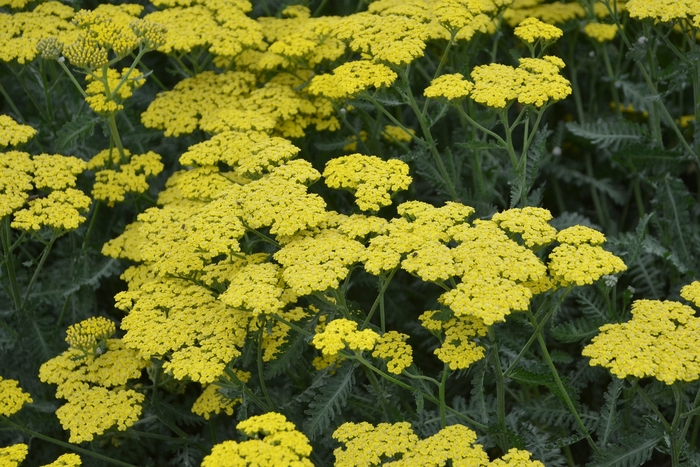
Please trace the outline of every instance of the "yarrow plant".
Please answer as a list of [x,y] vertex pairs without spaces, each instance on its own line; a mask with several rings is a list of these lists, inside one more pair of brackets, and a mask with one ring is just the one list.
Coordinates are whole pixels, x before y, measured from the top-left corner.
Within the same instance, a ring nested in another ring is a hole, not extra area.
[[0,0],[0,445],[0,466],[160,465],[243,466],[421,466],[544,467],[668,465],[675,467],[700,464],[700,327],[695,310],[700,307],[698,198],[700,93],[699,6],[690,1],[606,0],[408,0],[341,1],[157,0],[135,4]]

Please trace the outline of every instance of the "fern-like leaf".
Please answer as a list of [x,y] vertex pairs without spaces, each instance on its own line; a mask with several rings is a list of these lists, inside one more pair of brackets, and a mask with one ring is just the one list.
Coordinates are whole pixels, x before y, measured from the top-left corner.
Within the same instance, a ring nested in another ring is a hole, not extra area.
[[606,320],[602,318],[592,318],[583,317],[568,321],[551,329],[552,336],[558,341],[564,343],[573,343],[588,340],[598,333],[599,327],[606,323]]
[[354,374],[354,365],[348,362],[342,365],[320,390],[310,403],[308,408],[305,412],[308,416],[304,426],[304,431],[312,440],[320,434],[324,433],[345,405],[350,394],[355,381]]
[[91,112],[79,114],[71,121],[65,124],[57,133],[56,149],[58,152],[65,153],[69,152],[78,146],[79,143],[93,135],[95,126],[102,120],[99,117]]
[[647,139],[649,135],[645,127],[633,122],[626,120],[618,120],[614,122],[608,122],[600,120],[596,122],[580,123],[571,122],[567,124],[567,129],[575,135],[590,141],[600,149],[608,149],[616,151],[633,143],[640,143]]
[[615,431],[617,427],[618,416],[617,409],[617,401],[620,395],[623,383],[622,379],[614,378],[613,379],[604,395],[605,403],[600,413],[600,421],[598,427],[598,434],[601,446],[607,446],[610,437]]
[[636,467],[649,460],[655,447],[663,437],[661,436],[654,436],[650,437],[641,435],[633,435],[622,439],[621,445],[612,445],[606,448],[601,449],[594,457],[593,461],[587,467]]

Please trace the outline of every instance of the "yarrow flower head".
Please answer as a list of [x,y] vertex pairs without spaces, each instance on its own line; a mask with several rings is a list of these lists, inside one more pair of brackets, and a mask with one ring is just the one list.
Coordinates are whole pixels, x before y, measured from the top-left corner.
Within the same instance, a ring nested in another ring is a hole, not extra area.
[[367,156],[359,154],[353,154],[330,160],[326,165],[323,175],[326,185],[332,188],[340,188],[347,189],[355,194],[357,204],[361,210],[365,211],[369,210],[378,211],[380,208],[391,204],[391,196],[398,191],[407,189],[413,180],[408,174],[409,168],[406,163],[397,159],[392,159],[385,161],[375,156]]
[[410,336],[394,331],[388,331],[380,337],[375,346],[372,356],[376,358],[387,359],[387,371],[394,374],[400,374],[404,369],[409,367],[413,361],[412,354],[412,348],[405,342]]
[[334,355],[347,347],[351,350],[356,351],[365,351],[372,350],[375,344],[381,338],[378,334],[370,329],[365,329],[361,331],[356,330],[358,326],[356,322],[341,318],[332,321],[326,325],[323,331],[315,335],[312,341],[312,345],[321,351],[325,355]]
[[64,191],[53,191],[45,198],[40,198],[29,201],[27,208],[17,211],[11,226],[17,229],[32,232],[38,231],[43,227],[48,227],[57,231],[69,231],[77,229],[86,219],[81,213],[87,211],[93,201],[81,191],[69,188]]
[[343,64],[333,70],[332,74],[317,75],[313,78],[307,89],[310,94],[322,96],[334,100],[348,99],[371,87],[378,88],[385,86],[391,86],[398,76],[388,66],[366,60],[360,60]]
[[617,25],[613,24],[606,24],[594,22],[590,22],[584,26],[583,31],[587,36],[599,42],[604,42],[613,40],[617,34],[618,30]]
[[[370,467],[378,465],[385,465],[395,467],[439,467],[447,464],[465,466],[512,467],[545,467],[542,462],[531,460],[531,453],[522,450],[512,449],[502,457],[491,462],[482,445],[475,443],[477,438],[476,433],[464,425],[453,425],[443,428],[435,434],[424,439],[419,439],[412,429],[409,422],[381,423],[375,426],[366,422],[346,422],[336,429],[332,436],[344,446],[334,449],[335,467]],[[389,462],[382,462],[386,459],[397,459]]]
[[20,144],[25,143],[31,139],[36,134],[36,130],[32,126],[20,124],[10,117],[6,115],[0,115],[0,148],[3,148],[7,146],[16,146]]
[[66,334],[66,341],[71,347],[83,350],[86,354],[95,355],[98,347],[106,345],[106,341],[116,332],[116,326],[113,321],[103,317],[92,317],[68,327]]
[[238,424],[237,429],[251,439],[240,442],[229,440],[214,446],[211,453],[202,460],[202,467],[220,467],[254,465],[261,467],[276,467],[281,466],[314,467],[308,457],[312,453],[312,448],[307,437],[302,433],[296,430],[295,426],[279,413],[272,412],[252,417]]
[[524,20],[514,29],[514,35],[531,45],[540,40],[552,42],[562,37],[563,31],[559,28],[550,24],[545,23],[536,18],[531,17]]
[[157,175],[163,170],[164,166],[159,155],[152,151],[138,155],[132,155],[129,150],[124,149],[124,157],[127,159],[123,161],[118,151],[114,149],[110,150],[106,149],[93,156],[87,164],[87,168],[95,171],[95,183],[92,190],[93,197],[97,200],[106,202],[109,207],[125,200],[125,196],[130,193],[145,193],[149,187],[147,180]]
[[5,447],[0,448],[0,464],[4,467],[18,467],[26,457],[28,454],[28,445],[23,443],[19,443],[11,446]]
[[468,96],[473,87],[473,83],[467,80],[465,80],[463,75],[458,73],[443,75],[431,81],[430,86],[424,90],[424,96],[435,99],[441,97],[450,100],[454,100],[461,99]]
[[590,366],[598,365],[609,369],[611,373],[619,378],[630,376],[641,378],[650,376],[669,385],[679,381],[694,381],[700,378],[700,318],[695,317],[695,310],[688,306],[675,301],[637,300],[632,305],[632,319],[625,323],[603,325],[598,336],[594,337],[591,343],[583,349],[582,355],[590,357]]
[[78,467],[82,465],[82,460],[79,455],[72,453],[64,454],[60,456],[53,462],[49,464],[46,464],[40,467]]
[[19,411],[26,403],[32,403],[33,401],[30,395],[19,387],[18,381],[10,379],[4,379],[0,376],[0,416],[8,417]]

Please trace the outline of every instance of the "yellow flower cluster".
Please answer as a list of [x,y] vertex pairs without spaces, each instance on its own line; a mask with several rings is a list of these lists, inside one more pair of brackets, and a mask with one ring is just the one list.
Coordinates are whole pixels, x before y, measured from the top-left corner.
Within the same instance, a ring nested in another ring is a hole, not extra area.
[[82,160],[72,156],[66,156],[42,154],[33,157],[34,167],[34,174],[33,183],[35,188],[40,189],[63,190],[70,187],[74,188],[76,185],[76,176],[80,174],[87,168],[87,164]]
[[352,98],[359,93],[372,87],[377,88],[391,85],[397,78],[397,74],[385,65],[365,60],[361,60],[346,63],[334,69],[332,73],[315,76],[308,87],[308,93],[321,96],[334,100],[340,100]]
[[422,314],[419,318],[423,327],[438,335],[444,331],[444,338],[440,339],[442,343],[440,347],[435,350],[434,354],[443,362],[449,365],[451,370],[466,369],[473,363],[485,357],[485,348],[475,343],[473,339],[487,335],[488,329],[480,319],[468,317],[451,317],[444,320],[435,318],[440,314],[440,310],[432,310]]
[[25,443],[20,443],[11,446],[0,448],[0,465],[3,467],[18,467],[26,457],[28,454],[28,447]]
[[376,14],[365,12],[348,16],[334,28],[334,33],[337,38],[344,40],[353,51],[370,56],[374,62],[385,62],[395,65],[405,65],[424,55],[425,42],[429,37],[429,30],[422,16],[410,16],[400,7],[390,8],[380,12],[375,9]]
[[[33,61],[39,52],[37,46],[41,40],[56,36],[61,43],[68,43],[74,41],[77,34],[75,26],[70,22],[70,18],[75,14],[73,7],[56,1],[48,1],[40,4],[30,12],[17,12],[13,14],[0,13],[0,43],[4,44],[0,49],[0,61],[9,63],[16,60],[20,65]],[[24,0],[10,0],[10,5],[20,5]]]
[[433,281],[445,280],[456,274],[453,262],[449,257],[451,251],[445,246],[451,239],[446,230],[455,225],[463,222],[474,212],[473,208],[457,203],[449,202],[440,209],[426,203],[413,201],[400,204],[397,209],[402,217],[391,220],[386,227],[386,232],[371,239],[364,264],[365,270],[371,274],[378,275],[395,268],[400,265],[408,271],[426,280]]
[[[81,191],[73,188],[76,184],[76,176],[82,172],[86,166],[84,162],[74,157],[42,154],[33,158],[27,153],[16,151],[11,151],[0,154],[0,216],[4,217],[15,212],[12,228],[33,232],[38,231],[44,226],[60,231],[75,230],[86,218],[80,214],[88,210],[92,200]],[[23,210],[33,188],[53,190],[45,197],[37,197],[29,201]]]
[[335,467],[371,467],[375,466],[398,467],[438,467],[446,465],[465,466],[504,467],[545,467],[540,461],[532,460],[530,452],[512,448],[503,457],[490,462],[489,457],[482,445],[474,443],[477,438],[476,433],[463,425],[453,425],[443,428],[435,434],[425,439],[419,439],[407,421],[393,424],[381,423],[375,426],[366,422],[357,423],[347,422],[336,429],[332,436],[345,446],[335,449]]
[[533,44],[540,40],[547,42],[555,41],[563,36],[563,31],[559,28],[550,24],[547,24],[533,17],[531,17],[524,20],[515,28],[514,32],[515,36],[528,43]]
[[[228,416],[233,415],[234,407],[243,401],[240,398],[230,399],[220,392],[221,386],[215,383],[213,383],[205,387],[201,395],[197,398],[192,407],[191,411],[209,420],[212,414],[220,414],[223,410]],[[239,370],[234,370],[239,380],[245,383],[250,379],[251,373]]]
[[251,8],[250,2],[212,0],[192,2],[155,0],[153,4],[167,8],[147,14],[143,19],[162,25],[166,30],[164,39],[159,45],[158,50],[165,53],[187,54],[197,48],[203,48],[218,56],[230,58],[239,55],[243,50],[264,48],[261,24],[245,15]]
[[269,133],[274,131],[285,137],[302,137],[307,126],[314,125],[319,130],[334,130],[339,128],[339,123],[335,116],[332,105],[324,98],[309,97],[300,89],[305,82],[300,76],[310,77],[310,71],[299,70],[295,75],[281,73],[270,79],[261,87],[256,87],[256,75],[242,71],[232,71],[219,74],[207,71],[181,81],[170,91],[160,93],[141,116],[144,126],[165,130],[166,136],[190,133],[199,127],[210,133],[221,133],[227,131],[247,132],[254,131]]
[[590,22],[584,26],[583,31],[587,36],[599,42],[604,42],[613,40],[617,34],[618,30],[617,25],[613,24],[606,24],[594,22]]
[[[130,290],[116,295],[116,307],[128,312],[120,325],[126,332],[123,342],[145,359],[170,355],[169,360],[164,363],[163,368],[177,379],[181,380],[186,378],[206,384],[214,382],[224,371],[225,366],[234,358],[240,355],[240,350],[245,342],[250,316],[245,312],[228,307],[207,288],[182,279],[169,278],[137,280],[139,276],[124,276],[130,280]],[[225,280],[219,275],[219,280],[222,284]]]
[[124,388],[128,381],[139,378],[143,369],[150,363],[142,358],[134,350],[127,348],[121,340],[108,338],[114,331],[114,323],[104,318],[91,318],[70,327],[67,332],[67,340],[71,346],[68,350],[46,362],[40,367],[39,378],[43,382],[57,385],[56,396],[68,401],[55,412],[63,428],[70,431],[70,442],[75,443],[90,441],[114,426],[122,432],[137,421],[142,409],[141,403],[145,400],[145,396],[132,389]]
[[366,60],[359,60],[355,62],[344,63],[334,70],[332,74],[314,76],[309,85],[308,92],[314,95],[322,96],[335,100],[348,99],[371,87],[378,88],[385,86],[391,86],[398,76],[388,66]]
[[353,154],[329,160],[323,173],[326,185],[332,188],[340,188],[349,190],[354,193],[358,207],[364,211],[370,210],[377,211],[382,207],[391,205],[391,196],[399,190],[406,190],[410,185],[413,179],[408,175],[409,167],[405,162],[395,159],[384,161],[378,157]]
[[164,166],[159,155],[152,151],[139,155],[132,155],[126,148],[123,153],[127,160],[122,160],[117,150],[113,148],[96,153],[87,164],[87,168],[95,171],[95,183],[92,190],[92,194],[95,200],[106,202],[109,207],[125,200],[125,195],[129,193],[145,193],[149,187],[147,179],[159,174],[163,170]]
[[412,348],[405,342],[410,336],[394,331],[388,331],[380,337],[375,346],[372,356],[378,358],[387,359],[387,370],[391,373],[399,375],[404,369],[409,367],[413,363],[412,352]]
[[342,56],[346,49],[346,45],[332,34],[333,29],[342,19],[338,17],[322,17],[312,18],[310,9],[301,5],[291,5],[282,11],[283,18],[262,17],[258,19],[264,34],[265,38],[270,45],[265,52],[259,53],[259,58],[250,64],[251,68],[257,71],[279,67],[287,69],[291,68],[296,64],[302,64],[306,67],[312,68],[323,61],[328,60],[332,61]]
[[25,143],[29,140],[36,134],[36,130],[32,127],[28,125],[23,125],[18,123],[8,115],[0,115],[0,149],[9,146],[16,146],[20,144]]
[[88,355],[95,355],[98,347],[105,344],[107,340],[116,332],[116,326],[114,322],[104,317],[92,317],[71,326],[66,330],[66,341],[70,347],[76,348],[84,351]]
[[626,4],[626,8],[629,13],[630,17],[642,20],[645,19],[652,19],[664,22],[668,22],[688,18],[696,17],[700,15],[698,11],[696,0],[628,0]]
[[235,131],[226,131],[213,136],[208,140],[191,146],[180,158],[180,163],[185,166],[215,166],[219,164],[227,164],[237,176],[255,179],[269,172],[274,168],[287,162],[296,156],[300,150],[287,139],[279,137],[272,137],[266,133],[254,131],[247,132]]
[[[232,275],[229,286],[218,298],[231,307],[250,311],[254,316],[279,313],[290,302],[296,301],[296,295],[285,293],[284,283],[282,279],[281,268],[275,264],[267,262],[260,264],[251,263],[241,268]],[[260,260],[264,259],[261,254]]]
[[404,142],[408,143],[412,140],[415,134],[414,130],[409,128],[405,129],[399,126],[393,125],[386,125],[382,133],[382,137],[386,140],[390,142]]
[[34,164],[29,154],[17,151],[12,151],[0,154],[0,217],[4,217],[10,214],[24,205],[29,196],[28,192],[33,189],[32,176],[34,168]]
[[107,115],[116,113],[123,109],[123,101],[132,96],[133,90],[137,89],[145,83],[145,77],[136,69],[123,68],[120,74],[116,69],[108,68],[106,72],[106,77],[101,77],[95,74],[91,74],[87,75],[86,79],[88,83],[85,91],[88,96],[85,100],[91,108],[97,113],[101,115]]
[[540,107],[553,100],[562,100],[572,92],[569,81],[559,74],[565,63],[557,57],[551,56],[545,56],[541,58],[521,58],[519,68],[514,68],[506,65],[496,64],[476,66],[470,75],[475,83],[470,95],[474,101],[490,107],[503,108],[516,100],[522,104]]
[[0,376],[0,416],[8,417],[19,411],[23,407],[25,403],[32,403],[33,401],[30,395],[22,390],[19,386],[18,380],[4,379]]
[[448,100],[454,100],[461,99],[468,96],[473,87],[473,83],[467,80],[465,80],[463,75],[458,73],[443,75],[431,81],[430,86],[424,90],[424,96],[434,99],[440,97],[446,98]]
[[40,467],[78,467],[82,465],[82,461],[79,455],[71,453],[67,454],[64,454],[60,456],[53,462],[49,464],[46,464]]
[[131,22],[135,21],[143,9],[142,5],[130,4],[115,5],[107,4],[102,4],[93,10],[81,10],[73,16],[72,22],[77,26],[80,32],[76,39],[63,47],[63,55],[75,66],[92,70],[108,65],[109,60],[109,52],[113,51],[117,57],[123,57],[139,46],[142,41],[129,26]]
[[202,460],[202,467],[229,467],[251,465],[262,467],[292,466],[299,467],[314,467],[309,458],[312,448],[307,437],[296,429],[283,415],[273,412],[262,415],[252,417],[238,424],[237,429],[251,439],[241,442],[229,440],[214,446],[211,453]]
[[680,292],[681,297],[689,301],[695,305],[695,306],[700,308],[700,281],[695,281],[690,284],[683,287]]
[[77,229],[86,219],[81,213],[87,211],[93,201],[81,191],[67,187],[64,191],[53,191],[45,198],[40,198],[29,201],[28,207],[16,212],[11,226],[16,229],[34,232],[38,231],[45,226],[58,231],[68,231]]
[[503,17],[510,25],[514,27],[529,17],[533,17],[539,19],[543,22],[551,25],[564,23],[571,20],[586,18],[586,12],[582,6],[577,2],[566,3],[559,1],[548,3],[544,0],[516,0],[503,12]]
[[356,322],[342,318],[328,322],[323,330],[316,334],[312,340],[312,345],[322,352],[323,355],[331,356],[336,354],[347,347],[353,351],[359,352],[372,350],[381,337],[378,334],[370,329],[357,330],[358,325]]
[[553,279],[562,286],[591,284],[604,275],[613,274],[626,270],[626,266],[621,259],[599,246],[604,240],[604,236],[595,230],[582,226],[573,226],[562,231],[556,236],[561,245],[554,248],[549,256],[550,260],[549,267],[550,273]]
[[[547,223],[552,219],[551,213],[546,209],[534,207],[526,207],[521,209],[517,208],[507,210],[493,215],[492,220],[502,229],[509,233],[519,235],[527,248],[535,248],[550,244],[557,238],[557,230]],[[604,238],[600,243],[604,242]]]
[[[592,343],[583,349],[582,355],[590,357],[590,366],[598,365],[609,369],[611,373],[619,378],[630,376],[641,378],[650,376],[669,385],[677,381],[694,381],[700,378],[700,318],[695,317],[695,311],[690,307],[674,301],[638,300],[632,304],[632,319],[625,323],[606,324],[600,328],[600,334],[592,339]],[[697,281],[693,287],[697,288]]]
[[273,257],[284,267],[282,277],[296,295],[302,296],[317,292],[338,288],[341,280],[345,279],[351,267],[363,258],[365,249],[361,243],[336,230],[326,229],[315,235],[294,235]]

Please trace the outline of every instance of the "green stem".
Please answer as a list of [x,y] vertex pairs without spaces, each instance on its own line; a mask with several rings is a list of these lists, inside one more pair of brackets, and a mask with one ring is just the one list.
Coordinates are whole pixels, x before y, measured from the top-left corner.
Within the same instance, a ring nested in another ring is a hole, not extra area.
[[21,292],[20,292],[16,277],[16,271],[12,252],[10,239],[12,232],[10,224],[11,223],[10,216],[6,216],[3,223],[3,227],[0,232],[3,250],[7,272],[10,282],[10,286],[11,296],[17,311],[21,310]]
[[35,107],[39,113],[43,121],[49,122],[50,120],[49,116],[45,113],[43,108],[39,104],[34,97],[33,93],[28,89],[24,81],[20,76],[21,72],[19,74],[14,70],[12,66],[8,65],[8,67],[27,95],[29,99]]
[[49,90],[50,91],[46,77],[46,72],[44,66],[44,60],[39,60],[40,71],[40,75],[42,84],[42,88],[44,92],[44,95],[47,108],[48,115],[51,122],[55,122],[52,102]]
[[81,94],[83,98],[87,98],[88,96],[80,84],[79,84],[70,70],[65,64],[63,60],[59,59],[58,62],[59,64],[72,82],[76,88]]
[[107,118],[111,136],[113,140],[117,147],[118,151],[120,155],[120,160],[122,161],[126,160],[126,157],[124,149],[116,124],[115,114],[109,114]]
[[251,228],[244,223],[244,227],[246,231],[250,232],[259,237],[266,242],[271,244],[279,248],[281,248],[280,244],[270,237],[262,233],[255,229]]
[[497,394],[497,408],[498,430],[498,436],[500,439],[502,450],[508,450],[508,443],[506,433],[505,410],[505,383],[504,374],[502,370],[498,348],[499,346],[492,328],[490,328],[488,335],[492,343],[491,352],[494,369],[494,375],[496,380]]
[[[345,352],[340,352],[341,355],[350,359],[355,359],[372,370],[374,372],[398,386],[413,392],[418,392],[424,398],[438,405],[439,407],[439,399],[432,395],[419,390],[393,377],[377,368],[365,359],[359,354],[349,354]],[[457,417],[462,419],[474,426],[480,429],[484,430],[488,429],[488,426],[478,422],[470,417],[446,405],[446,410]]]
[[30,295],[31,291],[48,256],[50,252],[55,241],[59,238],[61,234],[55,231],[52,231],[52,236],[50,240],[42,252],[41,258],[33,275],[25,291],[24,299],[21,304],[22,309],[26,305]]
[[639,386],[638,381],[633,381],[627,378],[633,388],[642,398],[652,410],[656,415],[664,426],[667,432],[669,433],[672,431],[672,427],[661,413],[656,405],[649,398],[646,394],[644,390]]
[[672,430],[670,434],[671,447],[672,467],[679,467],[680,463],[680,454],[684,438],[682,437],[683,431],[679,429],[681,424],[682,416],[683,395],[680,384],[673,384],[672,387],[676,404],[674,415],[672,422]]
[[359,329],[363,330],[369,323],[375,311],[379,305],[383,302],[383,298],[386,291],[390,283],[398,269],[398,266],[392,270],[386,278],[382,278],[380,275],[380,281],[383,281],[378,295],[373,304],[366,318]]
[[115,88],[108,93],[107,98],[112,100],[119,90],[128,80],[130,75],[138,64],[141,59],[146,52],[150,50],[142,46],[139,51],[136,57],[132,62],[127,72],[123,75],[121,79]]
[[[454,42],[456,36],[456,32],[451,32],[450,38],[446,47],[441,57],[433,77],[433,80],[437,78],[442,70],[445,64],[450,50]],[[426,115],[427,108],[430,100],[426,98],[422,111],[422,115]]]
[[275,410],[274,405],[268,393],[264,379],[263,368],[262,352],[263,348],[263,332],[265,331],[265,327],[266,323],[263,319],[262,322],[259,324],[260,328],[258,332],[257,359],[257,365],[259,382],[263,395],[268,406],[274,410]]
[[81,448],[72,444],[61,441],[34,431],[24,427],[11,421],[6,417],[2,417],[3,420],[17,429],[31,436],[57,445],[75,452],[95,458],[116,465],[127,467],[136,467],[134,465],[111,458],[86,449]]
[[26,123],[25,119],[19,110],[16,106],[14,102],[1,83],[0,84],[0,92],[12,109],[16,115],[16,119],[21,123]]
[[453,201],[457,201],[459,197],[457,193],[452,179],[450,178],[441,156],[438,150],[430,130],[430,126],[421,111],[410,88],[410,82],[407,74],[406,69],[400,69],[399,74],[406,88],[406,95],[409,105],[418,119],[429,149],[434,159],[449,194]]
[[462,106],[456,106],[461,115],[473,126],[477,128],[481,131],[491,136],[497,140],[505,149],[507,145],[506,141],[499,135],[491,130],[486,128],[473,119],[463,110]]
[[[267,403],[255,395],[237,376],[229,367],[226,367],[225,372],[226,375],[229,379],[229,381],[224,380],[220,380],[216,383],[223,387],[229,387],[244,393],[245,397],[249,398],[260,408],[265,412],[269,412],[272,411],[272,407],[268,406]],[[236,380],[238,384],[232,383]]]
[[363,365],[363,369],[369,380],[378,398],[381,405],[386,418],[390,418],[389,410],[387,404],[379,383],[374,373],[367,367]]
[[447,426],[446,415],[446,406],[445,401],[446,385],[450,372],[449,365],[445,364],[443,369],[442,376],[439,387],[439,406],[441,423],[441,427],[444,428]]
[[[536,335],[544,358],[555,380],[561,396],[564,400],[568,408],[574,417],[579,428],[586,438],[593,451],[597,453],[599,451],[597,446],[588,432],[566,390],[548,351],[544,337],[541,331]],[[537,328],[535,318],[531,311],[528,310],[527,313],[534,328]]]

